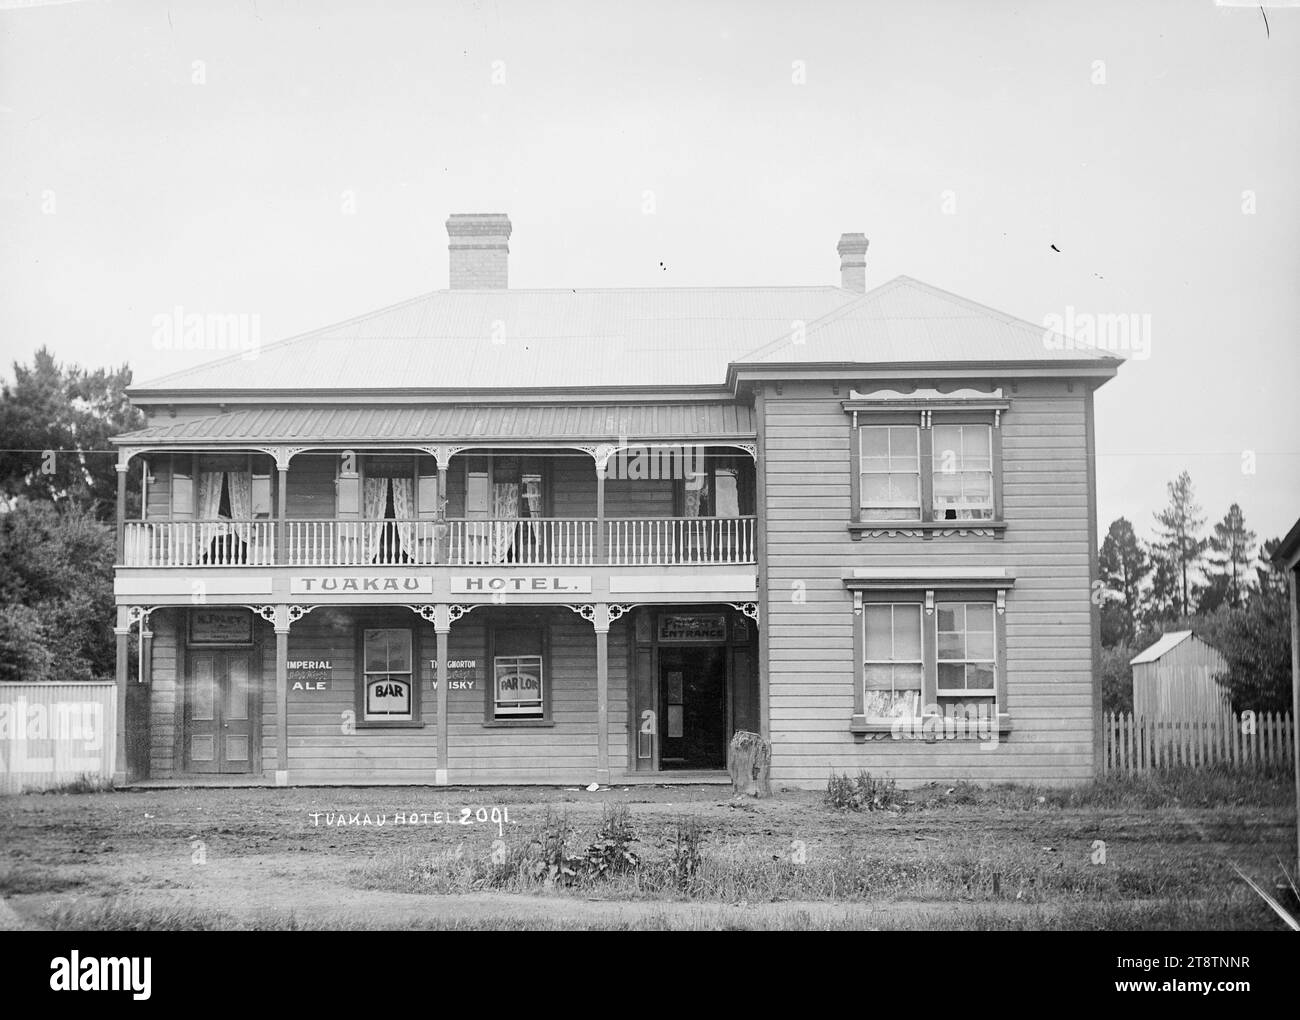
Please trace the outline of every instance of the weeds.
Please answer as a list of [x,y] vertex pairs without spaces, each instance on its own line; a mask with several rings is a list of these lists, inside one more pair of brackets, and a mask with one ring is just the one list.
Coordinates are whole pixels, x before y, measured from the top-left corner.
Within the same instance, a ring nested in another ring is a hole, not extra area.
[[45,794],[83,794],[107,792],[111,792],[114,788],[112,780],[84,773],[78,777],[38,791]]
[[876,779],[865,771],[859,771],[856,778],[833,773],[829,776],[824,802],[830,806],[842,810],[900,810],[904,801],[897,791],[896,782],[892,779]]
[[549,808],[538,833],[526,848],[524,867],[534,880],[541,879],[548,885],[555,884],[570,885],[578,880],[582,859],[571,855],[568,849],[568,841],[574,831],[565,814],[558,815]]
[[624,805],[607,804],[603,807],[601,825],[594,842],[587,847],[583,862],[585,873],[589,878],[596,879],[636,870],[640,865],[640,858],[631,848],[636,839],[629,809]]
[[697,819],[692,818],[676,825],[674,837],[670,845],[669,867],[674,884],[683,891],[689,890],[695,884],[700,871],[702,860],[701,848],[704,840],[702,829]]

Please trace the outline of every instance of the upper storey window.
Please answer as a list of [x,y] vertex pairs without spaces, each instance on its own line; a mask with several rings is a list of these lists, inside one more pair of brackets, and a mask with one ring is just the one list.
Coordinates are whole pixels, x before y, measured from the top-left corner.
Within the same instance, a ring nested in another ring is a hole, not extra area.
[[853,460],[850,530],[856,532],[881,529],[923,532],[965,527],[995,533],[1002,529],[1000,416],[1011,406],[999,390],[984,392],[966,389],[949,393],[920,389],[907,394],[889,390],[853,395],[842,404],[851,417]]

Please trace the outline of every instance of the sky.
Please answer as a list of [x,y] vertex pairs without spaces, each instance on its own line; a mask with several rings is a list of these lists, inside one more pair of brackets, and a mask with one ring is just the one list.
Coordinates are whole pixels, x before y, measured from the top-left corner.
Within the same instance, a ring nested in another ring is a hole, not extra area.
[[508,212],[511,287],[570,287],[839,284],[837,241],[843,231],[868,235],[867,287],[905,274],[1030,321],[1080,330],[1098,316],[1124,316],[1128,361],[1096,395],[1099,528],[1122,514],[1148,539],[1168,481],[1187,469],[1211,524],[1236,501],[1261,540],[1286,533],[1300,512],[1300,6],[1218,6],[1212,0],[1047,2],[728,2],[232,3],[0,0],[0,371],[46,344],[60,360],[93,367],[129,363],[141,382],[210,358],[210,352],[154,349],[153,318],[174,311],[257,316],[263,342],[330,324],[447,285],[446,215],[453,212]]

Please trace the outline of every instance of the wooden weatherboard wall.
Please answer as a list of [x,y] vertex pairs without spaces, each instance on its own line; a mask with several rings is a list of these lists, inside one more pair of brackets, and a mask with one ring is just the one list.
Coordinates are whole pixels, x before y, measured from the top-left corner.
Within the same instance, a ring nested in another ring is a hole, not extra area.
[[[849,387],[816,382],[769,385],[763,394],[763,497],[767,520],[763,575],[773,780],[812,787],[824,785],[829,772],[866,770],[910,784],[938,780],[1073,782],[1092,777],[1095,766],[1093,659],[1089,568],[1092,537],[1089,528],[1086,389],[1062,380],[1019,381],[1014,388],[1000,380],[975,380],[963,385],[1001,385],[1011,407],[1001,417],[1003,507],[1006,526],[1002,536],[850,537],[852,420],[841,406]],[[854,661],[854,628],[862,624],[841,574],[852,567],[927,568],[1002,568],[1016,579],[1005,598],[1006,701],[999,709],[1010,714],[1012,729],[987,749],[976,740],[896,740],[887,733],[855,737],[850,728],[861,665]]]
[[[596,642],[592,625],[563,606],[528,615],[543,620],[550,630],[547,670],[551,715],[546,725],[518,727],[485,726],[485,696],[491,677],[486,628],[493,619],[509,624],[518,618],[513,608],[482,607],[453,623],[447,657],[462,665],[450,673],[453,680],[474,679],[474,687],[448,688],[449,784],[586,784],[595,778],[597,761]],[[366,626],[410,628],[417,637],[420,725],[372,727],[357,726],[357,630],[362,611],[352,607],[320,607],[292,625],[288,644],[289,661],[329,661],[329,685],[321,690],[290,690],[288,708],[288,767],[292,783],[433,785],[436,781],[437,756],[436,630],[403,606],[373,607],[365,613]],[[186,608],[155,612],[150,705],[150,779],[185,776],[183,751]],[[628,622],[619,619],[609,630],[609,744],[611,773],[621,775],[628,764]],[[253,653],[260,675],[260,771],[265,778],[276,770],[276,737],[279,727],[275,689],[275,640],[270,624],[255,619]]]

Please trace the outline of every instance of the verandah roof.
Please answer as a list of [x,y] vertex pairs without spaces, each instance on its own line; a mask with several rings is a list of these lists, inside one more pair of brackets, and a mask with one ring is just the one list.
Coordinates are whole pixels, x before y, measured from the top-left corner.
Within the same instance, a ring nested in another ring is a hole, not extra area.
[[183,422],[157,425],[115,437],[117,445],[176,445],[358,444],[373,443],[419,445],[442,442],[505,441],[511,443],[620,440],[637,441],[753,441],[756,433],[751,407],[725,402],[624,405],[470,405],[345,408],[302,407],[243,409]]

